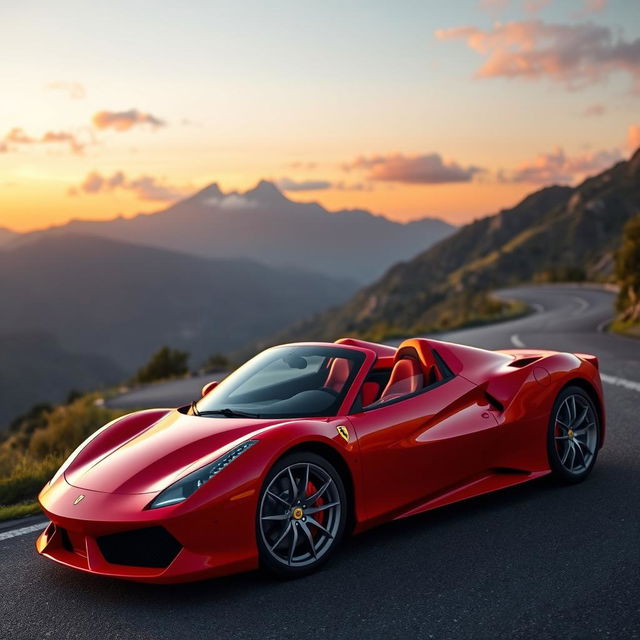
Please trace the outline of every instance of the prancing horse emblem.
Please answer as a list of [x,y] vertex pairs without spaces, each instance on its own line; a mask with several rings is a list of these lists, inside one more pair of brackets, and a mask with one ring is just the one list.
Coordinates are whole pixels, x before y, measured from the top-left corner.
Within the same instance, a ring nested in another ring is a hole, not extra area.
[[339,434],[346,442],[349,442],[349,433],[346,427],[341,425],[336,427]]
[[74,506],[80,503],[85,497],[85,495],[83,494],[79,494],[73,502],[73,504]]

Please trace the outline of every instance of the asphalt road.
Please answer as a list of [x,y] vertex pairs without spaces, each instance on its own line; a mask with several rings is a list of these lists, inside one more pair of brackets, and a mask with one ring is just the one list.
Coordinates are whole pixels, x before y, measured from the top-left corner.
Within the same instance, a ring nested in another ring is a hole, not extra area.
[[601,333],[597,328],[613,314],[611,293],[574,287],[533,287],[504,293],[537,305],[537,313],[515,321],[451,334],[444,337],[483,347],[527,346],[596,353],[604,373],[609,428],[606,445],[590,478],[578,486],[560,487],[544,479],[390,524],[347,541],[334,561],[320,573],[294,582],[278,582],[256,572],[207,582],[167,587],[147,586],[92,577],[67,570],[36,556],[33,546],[35,532],[0,540],[0,626],[1,638],[349,638],[640,638],[640,440],[638,410],[640,403],[640,342]]

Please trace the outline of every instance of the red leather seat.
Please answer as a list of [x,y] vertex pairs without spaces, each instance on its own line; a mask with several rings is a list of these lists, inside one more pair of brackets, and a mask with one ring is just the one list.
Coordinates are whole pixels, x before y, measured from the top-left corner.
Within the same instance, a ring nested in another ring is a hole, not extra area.
[[381,386],[378,382],[372,381],[366,381],[363,385],[361,395],[361,403],[362,407],[366,407],[374,403],[378,397],[380,390]]
[[332,390],[336,392],[341,392],[350,374],[350,361],[344,358],[334,358],[329,371],[324,387]]
[[424,386],[424,379],[421,367],[418,361],[413,358],[406,357],[398,360],[394,366],[387,384],[376,404],[384,403],[395,398],[400,397],[416,392]]

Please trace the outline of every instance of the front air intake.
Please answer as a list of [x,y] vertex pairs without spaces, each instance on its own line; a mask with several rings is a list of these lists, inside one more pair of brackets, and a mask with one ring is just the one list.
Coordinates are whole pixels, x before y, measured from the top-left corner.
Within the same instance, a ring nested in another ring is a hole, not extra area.
[[179,542],[163,527],[157,526],[102,536],[97,538],[98,547],[107,562],[120,565],[157,568],[166,568],[175,558],[182,548]]

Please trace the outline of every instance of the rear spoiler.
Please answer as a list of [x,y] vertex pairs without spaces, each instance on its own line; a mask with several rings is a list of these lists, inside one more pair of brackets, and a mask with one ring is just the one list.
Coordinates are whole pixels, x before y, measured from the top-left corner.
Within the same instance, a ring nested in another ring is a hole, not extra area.
[[589,354],[577,353],[574,355],[583,361],[588,362],[594,366],[599,371],[599,362],[597,356]]

